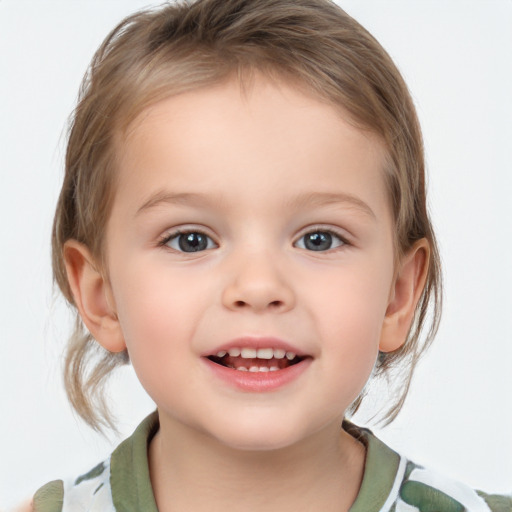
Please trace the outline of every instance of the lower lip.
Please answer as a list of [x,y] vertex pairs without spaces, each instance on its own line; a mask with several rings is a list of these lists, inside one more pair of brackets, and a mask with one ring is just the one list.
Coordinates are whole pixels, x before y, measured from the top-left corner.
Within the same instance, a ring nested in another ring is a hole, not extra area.
[[207,358],[203,358],[209,368],[216,376],[229,384],[229,385],[244,391],[253,392],[266,392],[273,391],[285,386],[300,377],[310,365],[312,360],[311,358],[307,358],[294,365],[276,371],[268,372],[258,372],[242,371],[223,366],[213,362]]

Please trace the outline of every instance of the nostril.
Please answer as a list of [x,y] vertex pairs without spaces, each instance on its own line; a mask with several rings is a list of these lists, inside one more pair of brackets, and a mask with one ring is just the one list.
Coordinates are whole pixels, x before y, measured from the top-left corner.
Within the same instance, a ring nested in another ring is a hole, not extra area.
[[[268,307],[272,309],[277,309],[283,306],[284,302],[280,300],[276,300],[268,303],[267,306]],[[233,303],[233,304],[235,308],[242,308],[246,307],[250,305],[251,304],[247,302],[242,300],[238,300]]]
[[[272,300],[274,301],[268,303],[267,307],[274,309],[280,308],[284,304],[283,301],[279,300]],[[249,303],[242,300],[238,300],[234,302],[234,306],[237,308],[243,308],[249,305]]]

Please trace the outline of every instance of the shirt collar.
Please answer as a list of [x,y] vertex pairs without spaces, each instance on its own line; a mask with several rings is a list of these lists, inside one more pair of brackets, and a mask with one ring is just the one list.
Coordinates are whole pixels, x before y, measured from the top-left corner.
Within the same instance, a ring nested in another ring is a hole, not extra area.
[[[141,510],[148,512],[158,512],[150,480],[148,461],[148,447],[151,440],[158,430],[159,426],[158,415],[156,411],[150,415],[138,426],[133,435],[120,444],[111,456],[111,474],[110,479],[113,502],[117,510],[122,510],[128,512],[137,512]],[[400,461],[400,456],[372,434],[370,430],[358,427],[346,421],[342,425],[347,432],[365,445],[366,449],[365,467],[361,486],[355,501],[349,512],[380,512],[389,496],[396,478]]]

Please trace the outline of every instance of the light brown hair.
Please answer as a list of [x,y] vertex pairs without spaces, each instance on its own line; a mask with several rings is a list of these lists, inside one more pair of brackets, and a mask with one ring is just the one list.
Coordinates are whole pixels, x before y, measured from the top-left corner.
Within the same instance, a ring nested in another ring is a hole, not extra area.
[[[394,375],[399,390],[383,415],[384,420],[392,421],[403,405],[416,363],[433,338],[439,322],[441,307],[441,279],[439,255],[426,204],[424,157],[421,132],[414,106],[406,85],[388,54],[366,30],[330,0],[200,0],[170,4],[137,13],[123,20],[107,37],[95,55],[81,86],[78,104],[71,120],[65,166],[65,176],[55,215],[52,239],[54,277],[66,299],[74,307],[63,258],[64,242],[74,239],[86,245],[100,264],[103,260],[105,228],[115,195],[116,175],[115,139],[143,109],[166,97],[221,81],[235,74],[243,82],[255,71],[286,80],[344,111],[355,125],[379,135],[387,150],[387,160],[384,171],[395,224],[396,255],[399,259],[418,239],[426,238],[431,250],[427,279],[407,340],[401,348],[391,353],[381,353],[375,371],[376,376]],[[65,362],[65,382],[69,399],[80,416],[96,430],[113,423],[103,396],[103,385],[114,367],[128,362],[128,354],[112,354],[102,349],[86,330],[76,312],[76,326],[68,344]],[[352,412],[359,408],[362,395],[352,405]]]

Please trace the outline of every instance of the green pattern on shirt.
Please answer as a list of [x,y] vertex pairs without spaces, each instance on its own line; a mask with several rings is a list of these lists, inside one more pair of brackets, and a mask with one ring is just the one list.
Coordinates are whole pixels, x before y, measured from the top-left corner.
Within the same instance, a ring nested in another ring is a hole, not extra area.
[[422,483],[413,481],[407,481],[401,486],[400,495],[403,501],[408,504],[416,507],[422,512],[436,512],[440,511],[447,512],[464,512],[465,508],[462,504],[439,490]]

